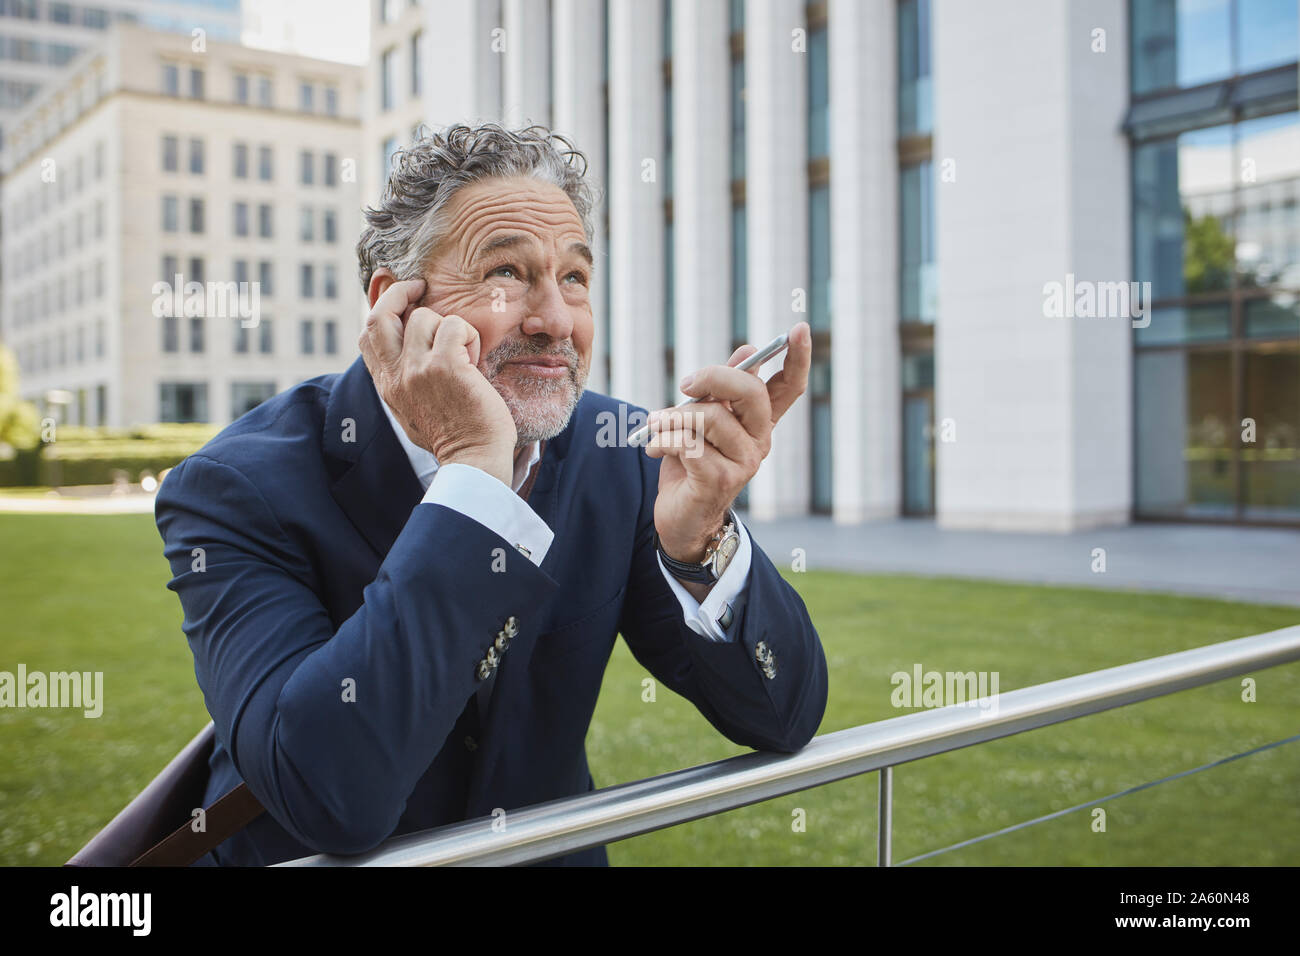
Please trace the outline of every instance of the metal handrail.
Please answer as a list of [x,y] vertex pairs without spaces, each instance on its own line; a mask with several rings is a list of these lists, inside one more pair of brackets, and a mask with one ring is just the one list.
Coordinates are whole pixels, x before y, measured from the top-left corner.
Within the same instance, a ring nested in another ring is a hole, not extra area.
[[[752,753],[508,812],[505,817],[484,817],[394,838],[372,851],[356,856],[317,855],[286,862],[286,866],[508,865],[545,860],[880,769],[996,739],[1300,659],[1300,625],[1205,646],[822,735],[795,754]],[[881,834],[880,852],[887,863],[889,850],[887,835]],[[887,818],[888,803],[882,798],[881,817]]]

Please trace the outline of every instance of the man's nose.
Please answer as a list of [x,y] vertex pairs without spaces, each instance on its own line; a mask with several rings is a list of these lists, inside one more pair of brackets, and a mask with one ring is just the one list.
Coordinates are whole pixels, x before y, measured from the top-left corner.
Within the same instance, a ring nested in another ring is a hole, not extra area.
[[565,301],[559,285],[551,276],[533,286],[525,302],[527,313],[522,325],[522,332],[526,335],[534,335],[543,333],[554,339],[561,340],[569,338],[573,329],[573,321],[571,310]]

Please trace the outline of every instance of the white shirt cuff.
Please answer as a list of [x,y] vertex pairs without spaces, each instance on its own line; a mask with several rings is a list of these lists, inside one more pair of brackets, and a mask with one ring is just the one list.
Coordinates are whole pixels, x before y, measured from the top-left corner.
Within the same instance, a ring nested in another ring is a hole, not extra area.
[[469,517],[500,536],[523,554],[536,566],[540,565],[554,538],[554,533],[517,493],[483,470],[465,464],[452,463],[439,466],[421,502],[442,505]]
[[[656,551],[656,557],[662,572],[682,607],[685,623],[694,633],[716,642],[730,642],[733,638],[727,633],[739,610],[739,603],[747,588],[751,559],[751,542],[743,522],[737,520],[737,529],[740,541],[737,551],[730,564],[712,588],[702,603],[697,601],[667,569]],[[727,627],[722,626],[722,619],[727,621]]]

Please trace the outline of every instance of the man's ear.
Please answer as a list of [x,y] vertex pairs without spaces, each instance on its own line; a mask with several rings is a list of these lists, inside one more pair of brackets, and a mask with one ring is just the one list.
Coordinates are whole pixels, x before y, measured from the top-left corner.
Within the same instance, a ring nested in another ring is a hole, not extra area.
[[395,275],[386,267],[379,267],[372,273],[367,292],[370,309],[374,307],[378,299],[396,280]]

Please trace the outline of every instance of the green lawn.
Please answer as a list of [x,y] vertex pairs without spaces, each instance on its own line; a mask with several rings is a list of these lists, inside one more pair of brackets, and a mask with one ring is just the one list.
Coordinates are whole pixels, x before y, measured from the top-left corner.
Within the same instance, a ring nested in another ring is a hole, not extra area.
[[[0,516],[0,669],[104,671],[106,710],[97,721],[68,710],[0,709],[0,864],[60,864],[134,795],[207,720],[180,625],[180,603],[164,586],[169,574],[150,516]],[[907,713],[890,706],[890,675],[919,663],[928,671],[999,671],[1001,691],[1298,623],[1300,611],[1175,597],[890,576],[807,573],[788,575],[811,609],[830,663],[831,695],[822,733]],[[894,860],[898,861],[1287,736],[1300,731],[1300,664],[1257,673],[1257,703],[1242,703],[1240,682],[1231,680],[896,768]],[[918,864],[1251,865],[1300,863],[1300,744],[1291,744],[1105,804],[1107,832],[1093,833],[1090,812],[1079,812]],[[872,774],[610,845],[613,864],[873,864],[877,776]],[[642,701],[643,671],[619,642],[587,742],[594,777],[602,787],[744,752],[718,735],[691,706],[661,687],[653,704]],[[791,814],[805,811],[806,832],[793,832]]]

